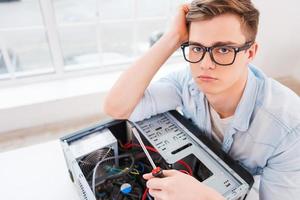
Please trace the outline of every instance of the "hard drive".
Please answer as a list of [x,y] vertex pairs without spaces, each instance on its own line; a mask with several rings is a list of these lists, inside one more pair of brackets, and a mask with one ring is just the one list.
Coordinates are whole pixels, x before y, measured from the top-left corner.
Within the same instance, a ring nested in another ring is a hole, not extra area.
[[220,149],[219,145],[208,139],[202,130],[198,129],[195,125],[176,111],[169,111],[138,122],[132,122],[125,120],[115,120],[101,123],[61,138],[61,142],[70,177],[76,186],[81,199],[90,200],[104,200],[108,199],[125,200],[133,200],[138,199],[149,200],[153,199],[147,191],[146,183],[142,176],[145,173],[151,172],[151,166],[139,144],[132,134],[132,128],[135,127],[139,132],[156,165],[163,169],[175,169],[194,177],[204,184],[213,188],[229,200],[241,200],[245,199],[254,182],[252,175],[245,169]]

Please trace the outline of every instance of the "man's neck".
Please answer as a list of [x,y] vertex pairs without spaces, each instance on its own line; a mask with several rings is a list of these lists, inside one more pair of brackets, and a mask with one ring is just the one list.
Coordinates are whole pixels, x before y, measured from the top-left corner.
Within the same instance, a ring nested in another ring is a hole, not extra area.
[[221,93],[217,94],[206,94],[208,101],[214,110],[219,114],[221,118],[226,118],[231,116],[234,115],[236,109],[239,103],[244,91],[246,85],[248,73],[247,69],[245,73],[232,87],[229,88],[225,91]]

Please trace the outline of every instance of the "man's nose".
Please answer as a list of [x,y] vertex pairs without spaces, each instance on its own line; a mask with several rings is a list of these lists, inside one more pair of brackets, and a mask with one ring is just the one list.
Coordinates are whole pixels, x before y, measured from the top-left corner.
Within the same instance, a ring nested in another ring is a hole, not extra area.
[[211,58],[210,54],[208,53],[210,52],[206,52],[203,59],[199,62],[199,65],[201,69],[206,70],[211,69],[215,69],[216,65]]

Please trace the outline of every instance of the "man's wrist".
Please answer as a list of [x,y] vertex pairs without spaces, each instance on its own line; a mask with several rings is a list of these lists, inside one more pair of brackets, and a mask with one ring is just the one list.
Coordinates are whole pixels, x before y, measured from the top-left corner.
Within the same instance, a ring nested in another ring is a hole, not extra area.
[[174,48],[174,51],[178,49],[180,47],[181,43],[180,39],[180,35],[177,33],[170,32],[166,32],[162,37],[163,40],[167,41],[167,44]]

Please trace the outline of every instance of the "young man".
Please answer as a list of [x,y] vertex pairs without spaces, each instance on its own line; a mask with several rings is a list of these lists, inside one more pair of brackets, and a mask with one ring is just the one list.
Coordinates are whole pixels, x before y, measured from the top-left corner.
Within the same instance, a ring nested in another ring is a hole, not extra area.
[[[189,5],[185,5],[181,7],[171,27],[153,47],[127,70],[122,75],[111,90],[106,99],[104,107],[106,113],[115,118],[128,119],[135,121],[143,119],[159,113],[178,108],[200,128],[204,130],[208,137],[219,142],[225,152],[241,163],[254,175],[261,175],[259,194],[261,200],[292,200],[299,199],[300,193],[300,99],[295,93],[266,76],[262,71],[250,64],[256,54],[258,45],[255,41],[257,30],[259,14],[249,0],[195,0]],[[165,178],[154,178],[149,174],[145,175],[150,193],[155,199],[168,200],[193,200],[224,199],[220,194],[189,176],[174,170],[164,170]],[[190,66],[159,80],[149,85],[151,79],[172,53],[180,47],[183,51],[185,59],[189,62]]]

